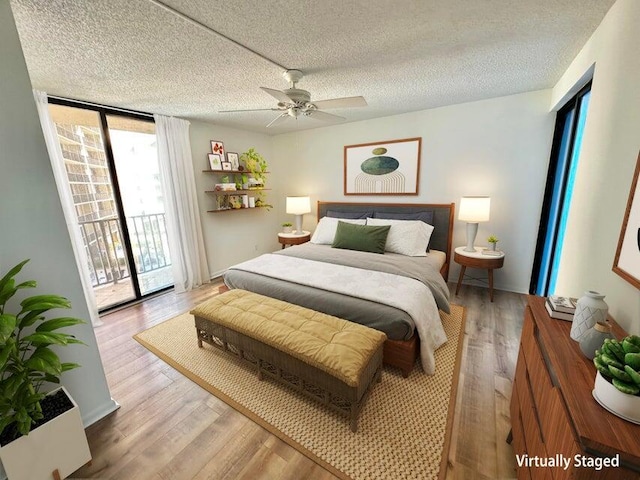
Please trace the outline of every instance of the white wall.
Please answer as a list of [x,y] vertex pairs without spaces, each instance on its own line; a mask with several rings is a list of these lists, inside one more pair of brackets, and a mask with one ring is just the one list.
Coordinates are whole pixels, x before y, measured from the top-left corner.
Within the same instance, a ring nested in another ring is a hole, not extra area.
[[228,267],[263,253],[276,250],[279,246],[277,239],[280,222],[276,219],[275,210],[283,201],[275,190],[265,192],[267,202],[277,207],[270,211],[264,208],[216,213],[207,213],[215,206],[215,198],[203,192],[213,190],[215,183],[220,183],[220,178],[213,174],[201,172],[208,167],[207,153],[211,153],[210,140],[222,141],[227,152],[236,152],[240,154],[253,146],[268,162],[267,188],[273,188],[271,180],[279,174],[279,163],[272,153],[272,137],[266,135],[200,122],[192,121],[190,127],[190,136],[198,196],[198,204],[201,215],[202,228],[210,273],[212,277],[220,274]]
[[574,190],[557,284],[557,293],[578,296],[588,288],[605,294],[612,316],[631,333],[640,333],[640,292],[612,271],[613,263],[640,145],[640,55],[637,50],[640,43],[640,3],[636,0],[618,0],[605,17],[601,24],[554,88],[551,103],[553,107],[560,106],[589,68],[595,63],[591,95]]
[[[0,272],[4,275],[7,270],[24,259],[31,258],[20,277],[24,281],[32,278],[38,282],[38,288],[23,294],[58,294],[68,297],[74,308],[70,311],[52,312],[89,319],[88,309],[84,297],[44,140],[31,90],[31,85],[8,0],[0,0],[0,104],[0,190],[2,197],[0,204]],[[72,346],[58,351],[62,361],[79,363],[83,367],[64,374],[61,379],[79,405],[85,426],[92,423],[112,411],[116,406],[109,393],[92,326],[89,323],[66,330],[85,342],[88,346]]]
[[[274,177],[274,183],[281,194],[309,194],[313,200],[362,202],[375,201],[402,203],[459,203],[460,196],[486,194],[492,196],[491,221],[480,225],[476,245],[486,245],[487,236],[495,233],[500,239],[499,247],[507,253],[504,268],[495,272],[495,288],[519,292],[528,292],[555,118],[555,113],[549,113],[550,90],[545,90],[416,112],[383,118],[279,135],[274,138],[273,156],[286,163],[281,174]],[[421,173],[418,196],[379,197],[343,196],[343,145],[405,138],[422,137]],[[465,245],[465,223],[456,220],[454,227],[454,246]],[[313,230],[316,222],[315,212],[305,216],[304,229]],[[282,201],[278,209],[279,223],[287,219]],[[456,280],[460,268],[454,264],[449,279]]]

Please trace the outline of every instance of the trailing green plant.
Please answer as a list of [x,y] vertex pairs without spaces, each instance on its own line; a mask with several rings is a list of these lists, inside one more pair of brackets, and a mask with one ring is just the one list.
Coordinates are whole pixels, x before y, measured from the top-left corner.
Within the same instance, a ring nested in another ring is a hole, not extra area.
[[35,422],[44,418],[40,403],[47,393],[40,392],[45,382],[59,384],[61,373],[81,366],[75,363],[63,363],[50,347],[54,345],[63,346],[71,344],[84,344],[73,335],[59,332],[60,329],[86,323],[80,319],[71,317],[60,317],[46,320],[44,314],[54,309],[67,309],[72,307],[68,299],[57,295],[39,295],[28,297],[21,301],[18,313],[10,313],[7,308],[7,303],[19,290],[37,287],[36,281],[30,280],[17,284],[15,277],[29,260],[25,260],[14,267],[0,280],[0,434],[8,427],[14,424],[17,431],[22,435],[27,435]]
[[601,348],[595,352],[595,356],[593,361],[598,371],[614,385],[621,392],[632,395],[640,396],[640,337],[635,335],[629,335],[621,341],[610,339],[605,339]]
[[253,147],[240,155],[240,160],[244,163],[246,168],[253,177],[264,185],[266,182],[266,178],[265,174],[267,170],[267,162],[261,154],[259,154]]
[[488,237],[487,240],[488,243],[494,243],[494,244],[498,242],[499,240],[496,236],[492,235]]

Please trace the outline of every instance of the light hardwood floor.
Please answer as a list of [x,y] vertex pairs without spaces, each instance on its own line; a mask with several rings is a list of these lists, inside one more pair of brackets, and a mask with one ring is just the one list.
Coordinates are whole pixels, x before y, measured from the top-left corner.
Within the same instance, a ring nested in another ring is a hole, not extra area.
[[[77,471],[74,478],[102,478],[171,480],[192,479],[334,479],[334,476],[174,370],[132,339],[132,335],[183,312],[217,292],[218,282],[185,294],[168,293],[103,317],[104,325],[95,330],[112,397],[122,405],[118,411],[88,428],[87,433],[93,458],[92,464]],[[497,290],[494,303],[490,303],[486,289],[464,285],[459,296],[452,295],[452,302],[466,306],[467,319],[464,348],[447,479],[491,479],[515,477],[515,463],[512,449],[505,441],[509,428],[509,403],[521,329],[525,296]]]

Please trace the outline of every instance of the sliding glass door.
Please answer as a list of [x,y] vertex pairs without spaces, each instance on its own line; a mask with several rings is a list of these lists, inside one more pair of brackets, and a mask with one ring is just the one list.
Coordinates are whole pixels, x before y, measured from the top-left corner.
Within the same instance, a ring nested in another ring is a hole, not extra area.
[[87,269],[92,282],[98,307],[101,311],[139,299],[146,295],[172,286],[171,259],[167,242],[162,191],[160,184],[154,122],[150,119],[142,119],[111,113],[102,108],[85,108],[66,102],[54,101],[50,105],[51,115],[56,126],[77,216],[88,259]]
[[570,206],[590,97],[590,84],[585,87],[558,112],[545,194],[530,288],[530,293],[545,296],[555,293],[556,283],[564,241],[564,237]]

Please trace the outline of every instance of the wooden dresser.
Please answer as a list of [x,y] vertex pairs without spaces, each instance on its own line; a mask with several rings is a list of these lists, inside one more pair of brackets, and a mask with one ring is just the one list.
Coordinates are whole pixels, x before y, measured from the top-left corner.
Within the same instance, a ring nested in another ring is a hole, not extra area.
[[[569,338],[571,322],[549,318],[544,306],[545,298],[529,296],[524,315],[524,322],[511,401],[512,445],[517,456],[527,455],[531,463],[527,466],[518,467],[518,479],[609,479],[613,480],[640,479],[640,426],[627,422],[608,412],[596,402],[591,393],[593,388],[596,371],[591,361],[582,355],[578,343]],[[605,457],[615,458],[619,453],[620,459],[620,468],[604,468],[599,471],[584,466],[577,468],[574,460],[576,455],[584,455],[591,461]],[[547,460],[560,454],[571,462],[567,469],[536,466],[533,457]],[[611,319],[616,337],[621,338],[627,334]]]

